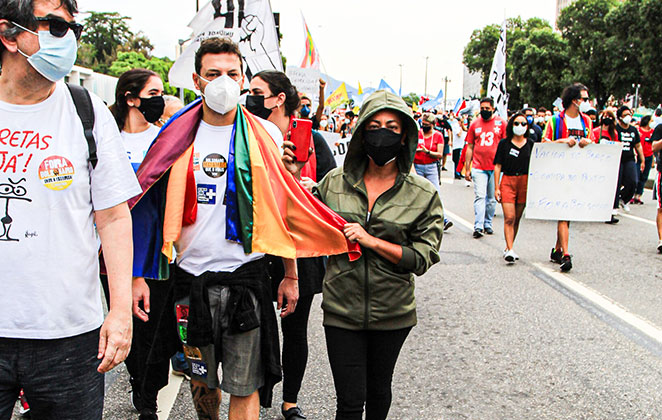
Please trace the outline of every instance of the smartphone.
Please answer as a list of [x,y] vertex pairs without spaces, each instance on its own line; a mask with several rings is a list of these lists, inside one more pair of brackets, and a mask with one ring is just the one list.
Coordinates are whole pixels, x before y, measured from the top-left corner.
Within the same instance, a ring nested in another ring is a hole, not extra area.
[[306,162],[309,158],[309,150],[311,146],[312,138],[312,120],[304,119],[293,119],[290,134],[290,141],[295,144],[296,149],[294,150],[295,156],[298,162]]

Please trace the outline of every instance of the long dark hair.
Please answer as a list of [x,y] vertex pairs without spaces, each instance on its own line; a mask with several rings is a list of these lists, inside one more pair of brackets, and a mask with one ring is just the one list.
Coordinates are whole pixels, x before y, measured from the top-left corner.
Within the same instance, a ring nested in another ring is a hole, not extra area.
[[298,108],[301,102],[297,89],[293,86],[285,73],[274,70],[264,70],[254,75],[254,78],[260,78],[268,85],[272,95],[276,96],[281,93],[285,93],[286,97],[284,105],[286,116],[291,116]]
[[[522,112],[518,112],[513,115],[510,118],[507,125],[506,132],[506,139],[507,141],[511,141],[514,136],[513,130],[513,126],[516,118],[519,117],[523,117],[525,120],[525,122],[528,130],[530,127],[528,121],[526,118],[526,115]],[[528,138],[528,137],[525,132],[524,138]]]
[[610,109],[604,109],[600,115],[600,132],[602,132],[603,120],[606,116],[607,117],[612,119],[612,123],[608,125],[608,132],[612,140],[617,140],[616,121],[616,115]]
[[155,76],[160,78],[159,74],[147,69],[132,69],[122,74],[119,79],[116,87],[115,98],[115,104],[110,106],[110,110],[114,117],[120,131],[123,130],[129,110],[127,99],[132,98],[138,98],[140,93],[145,87],[150,78]]

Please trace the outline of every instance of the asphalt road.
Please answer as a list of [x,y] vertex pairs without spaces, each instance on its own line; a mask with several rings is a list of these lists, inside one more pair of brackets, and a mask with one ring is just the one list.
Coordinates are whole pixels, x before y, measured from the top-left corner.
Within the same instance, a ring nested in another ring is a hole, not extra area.
[[[662,335],[653,334],[662,328],[662,255],[656,253],[655,205],[648,190],[645,206],[632,206],[631,217],[622,216],[619,225],[596,223],[571,223],[570,247],[575,267],[567,276],[558,276],[558,267],[547,259],[555,240],[555,222],[523,220],[515,248],[522,260],[509,267],[502,259],[503,241],[501,212],[498,208],[494,235],[475,240],[471,235],[473,190],[460,181],[452,182],[445,171],[442,193],[445,208],[452,212],[455,226],[443,236],[441,262],[417,280],[418,323],[403,348],[393,381],[394,399],[389,419],[555,419],[662,419]],[[310,353],[308,368],[299,401],[309,419],[334,419],[335,398],[321,323],[320,298],[315,299],[309,327]],[[129,408],[127,373],[122,366],[108,380],[104,420],[138,418]],[[186,381],[173,394],[174,405],[170,413],[160,412],[160,419],[196,419]],[[278,408],[263,410],[262,419],[281,419]],[[281,387],[275,389],[274,407],[279,407]],[[227,398],[222,405],[222,418],[227,416]],[[582,287],[589,289],[593,294],[581,294]],[[608,302],[601,307],[595,297]]]

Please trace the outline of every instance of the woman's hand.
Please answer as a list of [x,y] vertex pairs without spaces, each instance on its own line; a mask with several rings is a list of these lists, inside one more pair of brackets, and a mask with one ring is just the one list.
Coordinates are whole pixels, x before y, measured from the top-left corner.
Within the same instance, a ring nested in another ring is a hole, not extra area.
[[361,225],[357,223],[346,223],[343,229],[345,235],[347,239],[353,242],[358,242],[362,246],[369,248],[374,248],[375,244],[375,238],[367,233]]
[[499,188],[496,188],[495,191],[495,198],[497,202],[501,202],[502,196]]
[[302,177],[300,180],[301,185],[302,185],[310,192],[312,192],[313,188],[317,185],[317,183],[311,179],[307,177]]
[[[284,165],[287,170],[298,178],[300,177],[300,172],[304,165],[305,167],[305,162],[298,162],[295,155],[294,151],[296,147],[293,142],[286,140],[283,143],[283,153],[282,160]],[[312,147],[309,152],[312,153]],[[289,133],[288,136],[289,139]]]

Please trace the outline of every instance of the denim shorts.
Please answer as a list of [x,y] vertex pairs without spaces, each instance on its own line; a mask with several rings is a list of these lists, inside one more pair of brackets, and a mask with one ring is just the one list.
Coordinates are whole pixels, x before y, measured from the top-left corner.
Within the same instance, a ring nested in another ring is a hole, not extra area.
[[[248,396],[264,385],[264,372],[261,355],[261,336],[259,327],[246,332],[229,334],[229,318],[227,312],[227,304],[229,296],[229,288],[225,286],[213,286],[208,288],[209,303],[214,325],[214,334],[221,334],[222,348],[220,354],[220,360],[216,360],[217,353],[213,344],[200,348],[188,345],[186,341],[187,336],[186,332],[188,313],[188,298],[180,300],[175,303],[178,331],[183,344],[184,353],[191,370],[191,378],[204,383],[210,388],[220,388],[224,392],[237,396]],[[254,304],[257,318],[260,319],[260,308],[257,300],[253,293],[249,292]],[[222,377],[219,385],[218,367],[220,361]]]
[[10,420],[19,392],[23,389],[31,410],[32,418],[50,420],[102,420],[104,392],[104,376],[96,371],[101,362],[97,357],[100,328],[90,332],[69,338],[44,340],[0,338],[0,420]]

